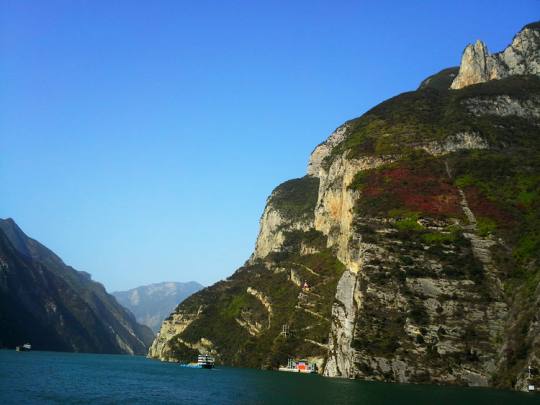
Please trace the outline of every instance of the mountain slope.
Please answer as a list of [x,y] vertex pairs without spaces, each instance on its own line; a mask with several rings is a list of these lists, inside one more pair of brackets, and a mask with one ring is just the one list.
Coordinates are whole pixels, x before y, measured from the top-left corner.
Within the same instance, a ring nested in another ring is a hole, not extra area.
[[60,258],[44,246],[25,235],[12,219],[0,220],[0,326],[0,347],[11,347],[29,341],[37,350],[55,350],[85,352],[144,354],[153,337],[151,330],[137,323],[132,314],[127,311],[110,295],[106,292],[102,285],[93,281],[87,273],[79,272],[64,264]]
[[[540,77],[535,67],[540,58],[540,44],[530,40],[538,37],[538,24],[531,24],[518,33],[505,55],[517,54],[522,43],[527,43],[527,54],[498,76],[471,79],[474,85],[464,85],[472,58],[465,58],[459,69],[449,68],[423,81],[419,89],[387,100],[361,116],[342,125],[311,154],[307,176],[284,183],[271,193],[263,214],[255,251],[249,261],[229,278],[199,292],[180,304],[164,323],[149,352],[149,356],[171,361],[188,360],[198,351],[212,351],[222,363],[255,367],[273,367],[286,362],[287,357],[310,357],[324,375],[401,382],[421,382],[526,388],[526,366],[540,367],[540,265]],[[302,289],[303,281],[310,283],[309,292]],[[285,324],[291,333],[280,333]]]
[[157,333],[163,321],[172,311],[175,307],[189,296],[203,288],[202,285],[196,282],[188,282],[184,283],[176,282],[163,282],[139,287],[125,291],[113,292],[112,294],[117,300],[122,305],[134,314],[138,322],[149,327]]

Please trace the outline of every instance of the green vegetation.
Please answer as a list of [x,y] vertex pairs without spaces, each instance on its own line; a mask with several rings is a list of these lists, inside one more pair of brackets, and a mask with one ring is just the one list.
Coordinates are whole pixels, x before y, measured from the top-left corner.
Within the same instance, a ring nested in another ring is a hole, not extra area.
[[420,231],[425,228],[418,222],[420,216],[419,213],[413,212],[411,213],[405,213],[400,216],[395,223],[396,228],[401,231]]
[[431,245],[436,244],[448,243],[456,241],[458,237],[458,232],[456,231],[444,232],[446,233],[438,232],[430,232],[422,234],[422,238],[424,242]]
[[299,252],[302,245],[308,247],[318,250],[322,250],[326,248],[326,238],[323,233],[314,229],[309,229],[311,230],[305,232],[303,231],[297,230],[285,232],[285,241],[282,250],[286,252]]
[[231,301],[228,304],[228,305],[221,310],[220,315],[229,319],[234,318],[240,315],[241,310],[245,308],[249,308],[248,300],[250,299],[247,293],[243,293],[238,295],[233,296]]
[[460,188],[464,188],[468,186],[470,186],[474,184],[475,180],[470,174],[466,174],[460,177],[455,180],[455,185]]
[[308,176],[304,177],[287,181],[278,186],[272,193],[268,203],[286,217],[293,219],[300,219],[306,217],[312,216],[317,199],[319,184],[319,178]]
[[420,84],[419,89],[420,90],[428,88],[432,88],[441,91],[446,91],[450,86],[455,77],[458,73],[460,67],[452,67],[444,69],[437,73],[431,76],[426,79]]
[[493,220],[489,218],[485,217],[481,217],[477,218],[477,224],[478,234],[481,236],[486,236],[493,233],[496,228],[496,222]]
[[[540,229],[540,174],[540,139],[534,134],[536,145],[530,145],[534,149],[524,148],[514,148],[498,151],[471,151],[454,154],[450,159],[451,164],[457,175],[455,184],[465,190],[469,204],[477,217],[479,231],[483,236],[492,233],[497,233],[513,247],[513,255],[518,264],[526,265],[530,261],[540,261],[540,238],[538,229]],[[529,138],[527,133],[522,134],[522,138]]]
[[[218,283],[194,295],[180,305],[177,311],[197,312],[200,307],[204,308],[203,314],[178,336],[174,345],[174,354],[181,360],[190,360],[183,357],[192,354],[178,339],[195,344],[203,336],[214,344],[220,355],[219,360],[226,364],[254,367],[275,367],[286,362],[288,357],[325,355],[325,349],[309,341],[327,344],[330,327],[331,310],[338,280],[345,269],[331,250],[326,248],[326,238],[319,232],[312,229],[306,232],[298,231],[286,232],[283,252],[269,254],[266,262],[243,267],[226,281]],[[272,315],[258,298],[247,292],[248,286],[262,294],[271,305]],[[303,292],[291,279],[292,271],[300,280],[309,282],[310,292]],[[251,335],[246,327],[241,326],[238,320],[260,326],[260,334]],[[317,253],[300,255],[301,245],[317,248]],[[290,335],[285,339],[280,333],[284,324],[289,325]]]
[[414,92],[403,93],[380,104],[361,117],[348,122],[350,128],[347,138],[333,150],[323,164],[327,168],[336,157],[346,151],[351,159],[367,155],[378,156],[388,155],[401,156],[404,152],[426,142],[441,141],[459,132],[471,132],[478,133],[493,146],[513,145],[522,143],[521,134],[534,130],[526,120],[518,117],[476,116],[469,114],[464,103],[470,98],[503,95],[510,95],[515,98],[527,98],[531,93],[540,93],[540,79],[533,76],[519,76],[466,87],[459,91],[455,91],[426,87]]
[[187,362],[193,361],[197,358],[198,354],[199,354],[197,350],[191,348],[182,343],[178,336],[171,340],[170,344],[171,354],[172,356],[178,359],[182,359]]

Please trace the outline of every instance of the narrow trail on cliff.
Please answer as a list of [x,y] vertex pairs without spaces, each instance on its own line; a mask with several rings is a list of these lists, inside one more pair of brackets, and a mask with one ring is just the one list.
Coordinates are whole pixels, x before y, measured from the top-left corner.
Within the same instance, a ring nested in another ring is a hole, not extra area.
[[[490,282],[490,291],[496,299],[501,300],[503,297],[503,284],[498,276],[499,271],[494,264],[491,252],[491,248],[497,244],[493,237],[489,234],[484,237],[480,235],[477,219],[470,207],[467,200],[465,192],[462,188],[456,186],[460,195],[460,205],[469,225],[464,226],[463,236],[470,240],[472,250],[474,255],[482,264],[486,275]],[[450,180],[454,180],[451,171],[448,161],[444,161],[445,169]]]

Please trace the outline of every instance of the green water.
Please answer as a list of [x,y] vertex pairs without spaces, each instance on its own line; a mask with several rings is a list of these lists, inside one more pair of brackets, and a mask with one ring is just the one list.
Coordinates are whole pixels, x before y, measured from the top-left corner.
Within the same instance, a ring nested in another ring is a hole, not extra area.
[[203,404],[279,404],[283,403],[334,404],[479,404],[540,404],[540,395],[475,388],[443,387],[426,385],[391,384],[325,378],[317,375],[305,375],[225,367],[211,370],[179,368],[177,364],[163,363],[133,356],[37,352],[18,353],[14,351],[0,350],[0,404],[66,403],[81,404],[165,404],[170,403]]

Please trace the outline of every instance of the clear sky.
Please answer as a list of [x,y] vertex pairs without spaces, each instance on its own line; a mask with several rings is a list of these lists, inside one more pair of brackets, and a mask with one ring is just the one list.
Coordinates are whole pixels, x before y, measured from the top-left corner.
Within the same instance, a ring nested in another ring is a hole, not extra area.
[[249,257],[254,245],[265,200],[275,186],[288,179],[303,176],[310,151],[345,120],[354,118],[384,99],[415,88],[423,78],[446,67],[457,65],[466,44],[482,38],[492,52],[502,50],[523,25],[540,18],[540,1],[251,1],[112,1],[1,0],[0,5],[0,218],[12,217],[26,233],[42,242],[79,270],[88,271],[110,291],[161,281],[197,281],[208,285],[229,275]]

